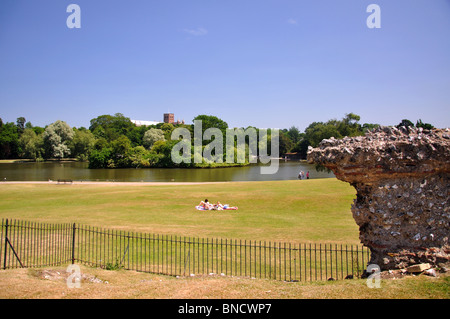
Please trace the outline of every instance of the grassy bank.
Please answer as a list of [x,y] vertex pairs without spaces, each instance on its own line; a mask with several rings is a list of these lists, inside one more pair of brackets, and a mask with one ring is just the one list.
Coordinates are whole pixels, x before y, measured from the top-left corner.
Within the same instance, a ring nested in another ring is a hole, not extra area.
[[[299,181],[249,182],[186,185],[145,185],[140,186],[117,184],[80,185],[30,184],[0,184],[0,218],[12,218],[39,222],[60,223],[73,222],[94,226],[142,232],[188,236],[299,242],[358,244],[358,228],[351,215],[350,208],[355,192],[351,186],[335,179],[316,179]],[[239,211],[198,211],[193,207],[206,198],[213,202],[217,201],[239,207]]]

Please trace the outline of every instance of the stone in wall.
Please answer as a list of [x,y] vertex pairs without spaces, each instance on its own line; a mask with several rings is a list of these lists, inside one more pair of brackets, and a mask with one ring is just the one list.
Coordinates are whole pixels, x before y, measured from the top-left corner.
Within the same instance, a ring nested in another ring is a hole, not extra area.
[[450,262],[450,248],[449,244],[450,226],[449,196],[450,190],[450,129],[438,129],[426,130],[421,128],[403,127],[380,127],[362,136],[339,139],[324,139],[317,148],[308,150],[308,162],[323,165],[332,170],[337,178],[350,184],[358,191],[351,209],[354,218],[359,227],[361,242],[372,250],[370,263],[379,265],[381,269],[403,268],[416,263],[428,262],[434,265]]

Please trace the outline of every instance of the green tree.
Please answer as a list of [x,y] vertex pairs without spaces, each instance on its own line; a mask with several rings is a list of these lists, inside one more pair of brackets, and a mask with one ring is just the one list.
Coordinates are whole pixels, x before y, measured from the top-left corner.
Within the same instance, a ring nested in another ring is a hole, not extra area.
[[279,154],[282,155],[286,153],[290,152],[293,146],[293,142],[292,141],[289,137],[288,133],[286,133],[282,131],[280,131],[279,134]]
[[207,115],[199,115],[195,117],[193,121],[200,120],[202,121],[202,132],[203,134],[205,130],[209,128],[217,128],[219,129],[225,134],[226,129],[228,128],[228,124],[224,121],[215,116]]
[[104,138],[99,138],[97,139],[96,139],[94,144],[93,149],[97,150],[101,150],[101,149],[109,147],[109,145],[108,141]]
[[90,121],[90,125],[89,130],[94,134],[96,138],[104,138],[110,142],[118,138],[123,135],[127,136],[129,132],[135,128],[135,124],[133,124],[129,118],[120,113],[116,113],[114,116],[108,115],[102,115]]
[[127,134],[126,136],[129,138],[131,142],[133,147],[143,145],[143,137],[145,133],[149,128],[149,126],[134,126]]
[[340,138],[342,137],[339,132],[335,121],[332,120],[326,123],[320,122],[314,122],[309,125],[305,130],[305,137],[309,143],[313,147],[317,147],[322,140],[331,137]]
[[414,127],[414,123],[407,119],[403,119],[396,127],[398,128],[402,126],[409,127]]
[[287,137],[289,137],[290,141],[294,144],[298,143],[300,141],[301,135],[301,134],[298,128],[294,126],[292,126],[288,129],[286,133]]
[[419,119],[416,123],[416,125],[411,121],[407,119],[403,119],[396,127],[398,128],[402,126],[407,127],[421,127],[425,129],[430,129],[434,128],[434,126],[428,123],[423,123],[421,119]]
[[131,167],[140,168],[146,168],[151,166],[151,164],[149,158],[149,151],[147,150],[142,146],[137,146],[133,148],[131,148],[128,152],[128,158],[130,162]]
[[10,122],[6,123],[1,122],[0,129],[0,158],[17,158],[19,151],[19,132],[17,126],[13,123]]
[[108,168],[108,163],[110,163],[112,153],[112,149],[109,147],[104,147],[104,148],[92,150],[90,154],[89,155],[89,168],[93,169],[100,168]]
[[356,136],[363,135],[366,130],[378,126],[378,124],[365,124],[362,126],[359,124],[360,116],[353,113],[349,113],[341,120],[332,119],[326,122],[313,122],[306,128],[304,134],[302,134],[300,139],[292,149],[300,153],[302,158],[306,158],[308,146],[317,147],[322,140],[333,137],[337,139],[347,136],[351,137]]
[[47,152],[47,156],[52,157],[59,158],[63,158],[71,154],[69,146],[74,136],[74,132],[70,126],[66,122],[58,120],[48,126],[45,130],[43,134],[44,144]]
[[115,167],[129,167],[130,165],[130,161],[128,157],[130,149],[132,148],[131,143],[131,142],[126,136],[122,135],[122,136],[115,140],[111,142],[112,155],[111,159],[114,164]]
[[79,160],[84,161],[88,159],[90,153],[94,147],[96,140],[94,135],[88,130],[84,128],[74,129],[74,134],[73,139],[70,145],[71,152],[72,156],[76,157]]
[[161,167],[165,168],[174,167],[191,167],[193,163],[174,163],[172,160],[172,150],[175,145],[180,142],[177,140],[168,140],[166,141],[160,140],[156,141],[150,151],[148,158],[151,166],[156,167]]
[[[202,125],[202,138],[201,143],[204,147],[215,140],[215,138],[211,138],[211,140],[203,139],[204,134],[206,130],[211,128],[215,128],[219,129],[222,133],[222,142],[221,140],[222,145],[226,145],[226,132],[228,125],[226,122],[215,116],[209,115],[197,115],[193,120],[195,126],[195,121],[201,121]],[[226,159],[226,147],[223,148],[223,155]],[[196,144],[195,137],[195,133],[194,131],[193,140],[193,144]]]
[[310,145],[308,140],[303,136],[298,143],[297,142],[292,150],[293,152],[297,152],[300,154],[300,158],[305,159],[306,159],[307,155],[308,146]]
[[364,133],[370,130],[372,130],[380,126],[379,124],[364,123],[362,126],[362,129]]
[[171,123],[163,123],[160,127],[164,135],[164,138],[167,140],[169,140],[172,132],[175,128],[175,126]]
[[37,135],[33,129],[29,128],[25,128],[22,134],[19,139],[19,143],[21,151],[20,157],[23,158],[31,159],[35,160],[39,160],[43,158],[44,150],[44,145],[42,133],[41,135]]
[[415,126],[419,128],[420,127],[424,128],[422,129],[426,129],[430,130],[434,128],[434,126],[428,123],[423,123],[421,119],[420,119],[417,121]]
[[351,137],[353,136],[357,136],[362,134],[362,130],[360,124],[358,123],[360,119],[360,116],[353,113],[349,113],[345,115],[345,116],[342,120],[337,122],[336,125],[338,129],[338,131],[341,137],[347,136]]
[[156,141],[165,141],[165,135],[163,130],[161,129],[152,128],[148,130],[144,133],[143,140],[143,146],[147,148],[147,149],[151,149],[153,145]]
[[19,133],[22,134],[25,128],[26,119],[23,117],[18,117],[16,123],[18,124],[16,124],[18,128]]

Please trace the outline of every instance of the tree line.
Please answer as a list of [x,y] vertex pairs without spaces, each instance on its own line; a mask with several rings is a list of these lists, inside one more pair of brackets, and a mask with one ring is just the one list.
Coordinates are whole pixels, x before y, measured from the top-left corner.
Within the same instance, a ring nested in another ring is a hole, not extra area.
[[[23,117],[18,117],[16,123],[9,122],[5,123],[0,119],[0,159],[26,159],[38,161],[44,161],[50,159],[65,159],[69,158],[81,161],[89,161],[89,168],[117,168],[134,167],[138,168],[155,167],[187,167],[218,166],[214,163],[186,163],[174,164],[171,159],[171,150],[178,140],[171,140],[172,131],[178,127],[183,127],[194,133],[194,125],[161,123],[149,126],[137,126],[127,117],[120,113],[112,115],[101,115],[91,120],[89,128],[82,127],[78,128],[69,126],[66,122],[59,120],[44,127],[34,126]],[[359,124],[360,116],[353,113],[348,113],[340,120],[332,119],[326,122],[313,122],[302,132],[295,126],[279,131],[279,154],[298,153],[301,158],[306,158],[308,146],[316,147],[322,139],[333,137],[339,138],[363,135],[367,130],[376,128],[379,124]],[[201,120],[203,133],[208,128],[217,128],[224,132],[228,128],[228,124],[216,116],[208,115],[199,115],[193,120]],[[418,120],[415,124],[405,118],[396,126],[414,126],[432,129],[432,125]],[[209,142],[205,140],[202,146],[206,146]],[[221,166],[228,166],[224,162]]]

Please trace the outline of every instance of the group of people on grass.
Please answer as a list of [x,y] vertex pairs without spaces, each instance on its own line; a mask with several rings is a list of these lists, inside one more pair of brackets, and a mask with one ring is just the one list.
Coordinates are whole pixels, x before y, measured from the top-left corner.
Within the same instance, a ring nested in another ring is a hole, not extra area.
[[[300,171],[298,175],[298,179],[302,180],[302,178],[303,180],[305,175],[303,171]],[[306,173],[306,179],[309,179],[310,176],[309,171]]]
[[204,199],[206,200],[200,202],[200,204],[196,207],[198,207],[205,210],[236,210],[239,208],[232,206],[230,206],[227,204],[224,205],[219,202],[216,203],[218,204],[213,204],[208,201],[208,199]]

